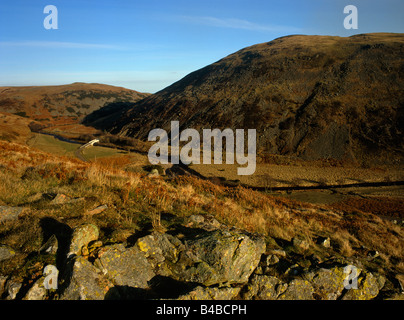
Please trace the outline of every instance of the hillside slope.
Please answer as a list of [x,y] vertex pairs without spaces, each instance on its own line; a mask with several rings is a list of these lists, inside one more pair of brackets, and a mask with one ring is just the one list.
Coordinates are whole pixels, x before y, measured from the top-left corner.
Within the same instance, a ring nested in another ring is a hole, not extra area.
[[78,122],[85,116],[100,108],[112,103],[123,102],[135,102],[144,98],[147,94],[124,88],[100,84],[74,83],[69,85],[51,86],[6,87],[0,87],[0,111],[11,113],[40,121],[43,123],[59,121],[64,122]]
[[294,156],[309,160],[330,158],[364,164],[386,163],[399,164],[403,161],[404,139],[402,130],[404,122],[404,34],[377,33],[357,35],[345,38],[333,36],[287,36],[243,49],[190,74],[163,90],[135,104],[125,112],[111,113],[96,125],[113,133],[145,139],[151,129],[160,128],[170,131],[170,120],[180,120],[181,129],[190,128],[201,130],[205,128],[255,128],[257,132],[257,142],[260,152]]

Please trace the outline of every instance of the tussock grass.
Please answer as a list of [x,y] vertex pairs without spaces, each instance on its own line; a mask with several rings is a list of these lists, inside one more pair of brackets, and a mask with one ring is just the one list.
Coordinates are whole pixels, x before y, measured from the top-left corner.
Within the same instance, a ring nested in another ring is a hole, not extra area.
[[[23,206],[28,209],[19,220],[0,224],[0,242],[12,245],[27,254],[33,250],[37,250],[44,241],[41,226],[41,219],[51,218],[72,228],[84,222],[93,222],[101,228],[101,236],[104,241],[122,241],[130,235],[150,226],[163,232],[170,229],[170,223],[160,218],[163,213],[172,215],[180,220],[192,214],[209,214],[214,216],[221,222],[232,226],[287,242],[297,236],[306,239],[315,250],[317,237],[330,237],[332,245],[336,253],[349,257],[359,254],[363,247],[378,251],[384,262],[385,266],[403,272],[404,233],[402,228],[371,214],[359,210],[352,212],[303,203],[269,195],[241,187],[229,188],[193,177],[178,177],[172,180],[168,180],[161,177],[148,177],[145,173],[125,171],[121,169],[118,161],[110,163],[102,162],[86,163],[70,158],[51,155],[17,144],[0,142],[0,205]],[[29,200],[38,193],[65,194],[72,198],[82,198],[82,201],[53,205],[49,199]],[[89,216],[85,213],[104,203],[109,208],[98,215]],[[127,165],[127,160],[120,160]]]

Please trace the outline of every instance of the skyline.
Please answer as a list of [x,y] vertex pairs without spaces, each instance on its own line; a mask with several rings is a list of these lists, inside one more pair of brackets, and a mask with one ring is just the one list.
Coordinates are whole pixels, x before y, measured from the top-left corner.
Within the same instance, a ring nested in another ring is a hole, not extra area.
[[[243,48],[291,34],[350,36],[356,34],[375,32],[404,32],[404,4],[398,0],[378,1],[374,0],[340,1],[323,1],[319,0],[305,1],[294,0],[286,3],[282,1],[209,0],[203,1],[182,0],[164,1],[153,0],[148,2],[123,0],[113,1],[76,0],[68,1],[37,1],[18,0],[11,2],[0,2],[0,86],[45,85],[58,85],[77,82],[100,83],[119,86],[143,92],[154,93],[181,79],[186,75]],[[358,29],[346,30],[342,24],[346,15],[342,12],[346,5],[355,5],[358,9]],[[48,14],[43,12],[45,6],[51,4],[58,9],[58,29],[45,29],[43,23]]]

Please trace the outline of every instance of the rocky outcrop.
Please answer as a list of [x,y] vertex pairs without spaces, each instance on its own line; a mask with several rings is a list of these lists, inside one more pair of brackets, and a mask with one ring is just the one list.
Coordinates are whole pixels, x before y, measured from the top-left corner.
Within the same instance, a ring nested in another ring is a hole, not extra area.
[[[208,216],[204,217],[199,215],[188,218],[187,227],[183,227],[184,234],[154,232],[138,237],[136,241],[104,245],[98,240],[99,234],[98,226],[91,224],[84,224],[73,229],[69,254],[64,260],[55,290],[49,290],[49,275],[44,274],[34,281],[29,288],[12,278],[0,277],[0,295],[7,299],[41,300],[56,297],[63,300],[142,299],[219,300],[237,299],[256,300],[367,300],[377,298],[387,279],[380,275],[341,259],[322,262],[317,261],[312,263],[298,252],[307,253],[308,248],[307,243],[294,239],[285,247],[286,251],[280,246],[258,235],[222,225]],[[208,230],[188,227],[194,224],[207,227]],[[55,252],[43,250],[41,254],[51,255]],[[1,250],[9,252],[9,247]]]
[[192,256],[193,264],[191,267],[184,271],[182,276],[185,281],[191,281],[203,284],[207,286],[211,285],[239,283],[246,283],[252,273],[258,265],[261,257],[265,250],[265,242],[260,238],[256,239],[240,232],[218,230],[204,234],[199,238],[186,243]]

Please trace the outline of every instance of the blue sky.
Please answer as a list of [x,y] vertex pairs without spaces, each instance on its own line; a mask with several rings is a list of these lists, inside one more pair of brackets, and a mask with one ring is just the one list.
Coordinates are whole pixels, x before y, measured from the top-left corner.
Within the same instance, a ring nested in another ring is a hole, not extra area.
[[[0,86],[17,85],[53,85],[77,82],[94,82],[120,86],[144,92],[155,92],[180,79],[187,74],[216,61],[244,47],[292,34],[314,34],[347,36],[360,33],[377,32],[404,32],[404,0],[296,0],[282,1],[260,0],[117,0],[1,0],[0,5]],[[358,8],[358,30],[347,30],[343,28],[344,7],[351,4]],[[58,10],[58,30],[46,30],[42,24],[46,16],[43,12],[45,5],[55,5]]]

